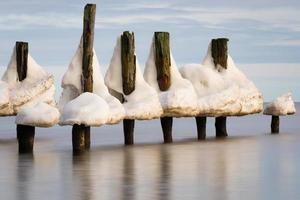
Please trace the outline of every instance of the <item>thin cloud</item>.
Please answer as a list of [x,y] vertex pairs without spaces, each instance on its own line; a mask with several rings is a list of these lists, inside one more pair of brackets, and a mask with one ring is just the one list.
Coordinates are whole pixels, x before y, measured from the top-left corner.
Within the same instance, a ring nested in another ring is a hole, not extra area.
[[[153,22],[160,23],[170,23],[179,25],[185,25],[188,23],[196,24],[214,29],[220,26],[226,27],[226,24],[239,24],[238,29],[247,28],[240,21],[251,21],[258,25],[253,27],[261,31],[269,31],[278,29],[282,29],[287,31],[300,32],[300,19],[298,16],[298,9],[286,7],[278,8],[263,8],[254,10],[238,8],[214,8],[174,6],[167,4],[158,5],[142,4],[141,5],[131,6],[121,8],[118,6],[112,9],[119,9],[128,10],[128,12],[120,14],[119,12],[105,12],[98,14],[97,20],[97,28],[112,28],[117,25],[125,25],[144,24]],[[18,14],[0,15],[0,30],[14,30],[47,27],[55,27],[68,29],[71,28],[82,28],[82,16],[73,14],[55,13],[46,13]],[[157,11],[156,12],[148,12],[146,8],[150,8]],[[164,8],[164,12],[159,12],[156,8]],[[141,9],[138,13],[133,11],[137,9]],[[144,9],[144,13],[140,11]],[[106,15],[102,13],[110,13]]]

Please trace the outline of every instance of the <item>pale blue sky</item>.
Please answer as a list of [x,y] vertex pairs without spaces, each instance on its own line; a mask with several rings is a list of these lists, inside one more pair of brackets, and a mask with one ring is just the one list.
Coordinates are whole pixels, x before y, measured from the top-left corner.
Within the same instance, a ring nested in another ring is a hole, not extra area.
[[150,42],[154,31],[169,31],[171,35],[171,43],[175,59],[179,64],[201,62],[205,55],[207,46],[211,38],[220,37],[228,37],[230,41],[230,53],[238,65],[257,85],[262,91],[267,101],[285,92],[292,91],[296,101],[300,101],[300,13],[300,4],[298,0],[255,0],[247,1],[233,0],[229,1],[221,0],[208,0],[200,1],[196,0],[150,1],[114,1],[104,0],[100,1],[58,0],[46,1],[36,0],[18,1],[14,0],[6,1],[0,0],[0,59],[1,73],[8,62],[13,47],[16,40],[24,40],[29,42],[31,55],[43,66],[55,74],[58,85],[62,74],[66,69],[78,44],[82,30],[82,20],[83,8],[86,3],[92,2],[97,4],[97,11],[95,43],[97,54],[103,67],[104,73],[111,57],[116,38],[122,31],[127,30],[134,31],[136,38],[136,51],[142,66],[145,61],[149,51]]

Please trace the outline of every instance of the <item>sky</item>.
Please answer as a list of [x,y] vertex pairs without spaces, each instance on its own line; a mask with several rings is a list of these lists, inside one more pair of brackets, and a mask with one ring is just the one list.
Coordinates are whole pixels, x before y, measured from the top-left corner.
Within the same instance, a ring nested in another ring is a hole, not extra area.
[[257,86],[262,92],[267,102],[286,92],[292,92],[296,101],[300,101],[300,0],[253,0],[249,1],[233,0],[194,0],[150,1],[104,0],[100,1],[58,0],[45,1],[41,0],[28,0],[24,1],[18,0],[0,0],[0,73],[4,71],[9,61],[12,50],[16,41],[29,41],[29,52],[39,64],[55,75],[58,93],[61,91],[59,86],[61,78],[77,48],[82,32],[82,26],[83,8],[86,3],[97,3],[95,39],[94,45],[104,74],[109,64],[117,37],[125,30],[135,31],[136,53],[142,68],[146,60],[154,31],[169,31],[171,36],[171,46],[176,62],[180,65],[187,63],[201,63],[206,53],[208,44],[212,38],[225,37],[229,38],[229,52],[238,66]]

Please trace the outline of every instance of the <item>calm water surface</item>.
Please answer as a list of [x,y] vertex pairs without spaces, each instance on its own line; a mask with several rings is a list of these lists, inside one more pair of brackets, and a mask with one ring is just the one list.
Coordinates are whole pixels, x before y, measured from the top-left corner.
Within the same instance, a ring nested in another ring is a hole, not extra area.
[[[300,199],[300,115],[281,117],[281,133],[277,135],[270,135],[270,116],[257,115],[228,119],[228,129],[230,137],[220,140],[214,139],[214,119],[208,119],[208,140],[201,142],[196,141],[196,126],[193,118],[175,119],[173,128],[175,143],[168,145],[162,145],[162,136],[159,120],[136,122],[135,140],[136,145],[129,147],[122,146],[123,138],[122,125],[108,126],[92,129],[92,144],[91,151],[81,156],[73,156],[71,145],[71,127],[56,127],[45,129],[36,128],[36,135],[34,155],[18,155],[14,118],[0,118],[0,199],[10,200],[79,199],[89,200],[98,199],[125,199],[129,200],[142,199],[221,199]],[[300,105],[296,104],[299,111]]]

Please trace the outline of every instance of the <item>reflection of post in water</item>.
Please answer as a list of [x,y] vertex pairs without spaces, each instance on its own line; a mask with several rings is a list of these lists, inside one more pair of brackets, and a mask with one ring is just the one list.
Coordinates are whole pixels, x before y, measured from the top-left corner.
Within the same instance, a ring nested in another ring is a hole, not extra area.
[[159,195],[158,199],[165,200],[171,199],[170,198],[170,191],[171,167],[171,163],[170,156],[167,149],[169,147],[163,146],[160,149],[160,171],[158,189],[158,195]]
[[124,153],[123,166],[123,170],[122,189],[122,195],[121,195],[123,200],[134,200],[135,198],[135,180],[134,163],[134,159],[132,150],[129,146],[129,148],[125,148]]
[[19,155],[17,166],[17,188],[16,186],[17,198],[19,200],[29,200],[30,198],[29,193],[30,195],[30,187],[32,182],[33,174],[32,175],[34,163],[34,158],[33,154],[27,154],[25,155]]
[[215,199],[220,199],[224,200],[228,199],[228,196],[227,185],[230,185],[230,180],[227,180],[228,174],[228,161],[232,155],[228,154],[228,152],[226,148],[224,149],[220,149],[217,156],[215,158],[217,162],[216,161],[215,170],[216,174],[215,175],[216,182],[218,182],[217,188],[217,192],[213,195],[217,195],[213,198]]
[[72,173],[73,171],[73,177],[75,180],[75,181],[79,183],[79,188],[75,188],[73,192],[75,192],[76,196],[80,196],[80,199],[84,200],[88,200],[92,199],[92,192],[93,190],[91,182],[90,165],[90,154],[88,153],[86,154],[84,154],[73,156],[73,168]]

